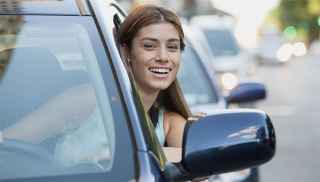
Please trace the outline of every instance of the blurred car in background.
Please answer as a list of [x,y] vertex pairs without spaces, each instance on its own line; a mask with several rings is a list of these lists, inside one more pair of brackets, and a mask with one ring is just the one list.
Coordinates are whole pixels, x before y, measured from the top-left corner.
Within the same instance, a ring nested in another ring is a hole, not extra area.
[[287,40],[277,31],[266,31],[261,34],[256,51],[256,53],[257,59],[259,64],[283,64],[289,62],[292,58],[296,57],[303,56],[306,54],[306,47],[304,43],[299,41],[295,42],[291,42]]
[[[253,102],[259,100],[264,99],[266,90],[262,84],[256,83],[243,83],[239,84],[233,88],[228,96],[224,97],[221,92],[220,88],[216,82],[214,71],[211,70],[210,61],[211,63],[210,54],[203,49],[200,41],[197,40],[195,34],[197,30],[185,25],[184,29],[186,37],[186,46],[182,56],[182,62],[180,70],[178,74],[178,79],[182,92],[185,97],[186,101],[190,108],[192,113],[205,113],[209,115],[219,112],[222,110],[227,108],[229,104],[235,103],[239,104],[245,102]],[[212,176],[209,181],[234,182],[258,182],[258,169],[256,168],[235,172],[213,176]]]
[[265,34],[259,39],[259,44],[257,48],[257,57],[260,64],[268,64],[266,63],[275,64],[280,64],[288,62],[291,58],[291,48],[292,50],[291,44],[286,43],[285,41],[280,35],[276,34]]
[[203,43],[207,50],[212,52],[213,56],[211,60],[213,67],[217,75],[219,83],[223,89],[225,94],[233,88],[240,82],[246,81],[250,79],[250,74],[254,72],[255,66],[252,55],[243,49],[241,49],[235,37],[234,32],[234,20],[229,17],[219,17],[212,15],[204,15],[202,16],[197,16],[193,17],[190,21],[190,25],[199,29],[203,32],[203,35],[198,35],[199,39],[206,40],[207,43]]

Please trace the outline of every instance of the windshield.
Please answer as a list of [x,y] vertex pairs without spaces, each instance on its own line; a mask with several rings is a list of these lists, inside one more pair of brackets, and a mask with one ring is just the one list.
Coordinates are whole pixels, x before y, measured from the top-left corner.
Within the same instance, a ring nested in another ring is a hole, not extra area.
[[231,56],[239,54],[239,48],[235,38],[231,31],[230,31],[226,29],[206,29],[208,30],[204,30],[204,32],[208,41],[210,47],[212,52],[213,52],[214,56]]
[[95,46],[100,45],[96,42],[92,43],[92,30],[88,31],[88,27],[94,26],[88,18],[56,17],[0,16],[1,29],[0,34],[0,111],[1,118],[0,127],[0,179],[41,176],[51,176],[64,173],[91,173],[101,171],[109,171],[113,164],[115,145],[114,116],[111,105],[116,99],[110,99],[99,68]]
[[200,58],[192,47],[188,44],[187,44],[182,54],[182,60],[180,69],[178,74],[178,78],[182,91],[189,106],[193,106],[195,105],[202,104],[217,103],[217,95],[215,90],[213,87],[209,77],[205,72],[206,70],[202,67]]

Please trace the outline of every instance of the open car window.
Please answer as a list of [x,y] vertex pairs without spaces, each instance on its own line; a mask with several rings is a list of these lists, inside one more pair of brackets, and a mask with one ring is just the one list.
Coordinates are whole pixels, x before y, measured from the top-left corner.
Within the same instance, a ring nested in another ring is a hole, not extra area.
[[148,114],[147,113],[144,109],[141,101],[141,97],[138,92],[137,89],[132,73],[126,59],[122,54],[121,49],[121,45],[119,45],[118,40],[117,34],[119,30],[120,24],[124,21],[125,17],[125,14],[118,11],[120,10],[115,7],[117,6],[113,6],[112,10],[114,27],[113,28],[114,39],[117,45],[120,56],[121,54],[123,64],[125,65],[127,73],[131,83],[132,93],[133,98],[137,109],[140,121],[141,127],[148,149],[152,155],[151,156],[155,158],[158,163],[160,168],[164,168],[166,161],[165,156],[162,150],[158,139],[155,133],[154,128]]
[[[181,156],[181,152],[177,152],[179,156],[176,155],[172,157],[167,155],[168,148],[162,148],[159,142],[155,132],[155,128],[152,123],[147,113],[144,109],[141,101],[140,96],[136,88],[135,82],[129,66],[126,61],[124,56],[122,54],[122,60],[124,64],[127,68],[128,75],[131,82],[133,95],[134,99],[138,112],[141,126],[147,146],[150,151],[151,157],[155,157],[155,158],[158,163],[160,168],[164,168],[166,161],[173,162],[178,160]],[[175,81],[168,90],[168,98],[166,99],[171,99],[172,104],[174,104],[177,109],[184,117],[188,118],[191,114],[190,110],[187,105],[182,92],[179,85],[178,81]],[[114,26],[113,31],[115,40],[117,40],[117,34],[120,24],[124,19],[125,14],[118,11],[118,9],[114,7],[113,12],[113,20]],[[169,149],[170,153],[172,153],[172,149]],[[118,45],[119,50],[120,49],[120,45]],[[175,160],[170,160],[172,158]],[[180,151],[182,150],[177,150]]]

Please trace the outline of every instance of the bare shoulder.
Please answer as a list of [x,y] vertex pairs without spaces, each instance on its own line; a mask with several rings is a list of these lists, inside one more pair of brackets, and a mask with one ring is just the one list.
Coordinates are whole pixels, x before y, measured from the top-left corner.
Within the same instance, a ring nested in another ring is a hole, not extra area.
[[172,123],[179,123],[184,124],[186,121],[186,119],[181,115],[179,113],[168,111],[169,112],[165,112],[165,120],[171,124]]
[[186,119],[181,115],[179,113],[173,112],[167,112],[169,111],[165,112],[164,125],[166,133],[166,141],[168,146],[171,147],[181,147],[182,145],[182,141],[184,128],[186,123]]
[[179,113],[167,111],[164,116],[164,124],[166,133],[167,133],[171,130],[177,130],[175,129],[181,130],[185,125],[187,121],[186,118],[185,118],[181,115]]

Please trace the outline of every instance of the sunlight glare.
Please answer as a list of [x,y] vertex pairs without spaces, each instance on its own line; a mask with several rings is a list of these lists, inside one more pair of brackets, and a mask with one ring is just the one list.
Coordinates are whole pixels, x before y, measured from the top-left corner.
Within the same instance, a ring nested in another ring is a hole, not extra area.
[[236,0],[238,1],[230,0],[211,0],[214,5],[218,8],[231,13],[237,18],[236,36],[238,40],[241,45],[247,48],[253,48],[256,46],[257,36],[257,30],[259,26],[260,26],[266,15],[271,9],[277,5],[278,0]]

